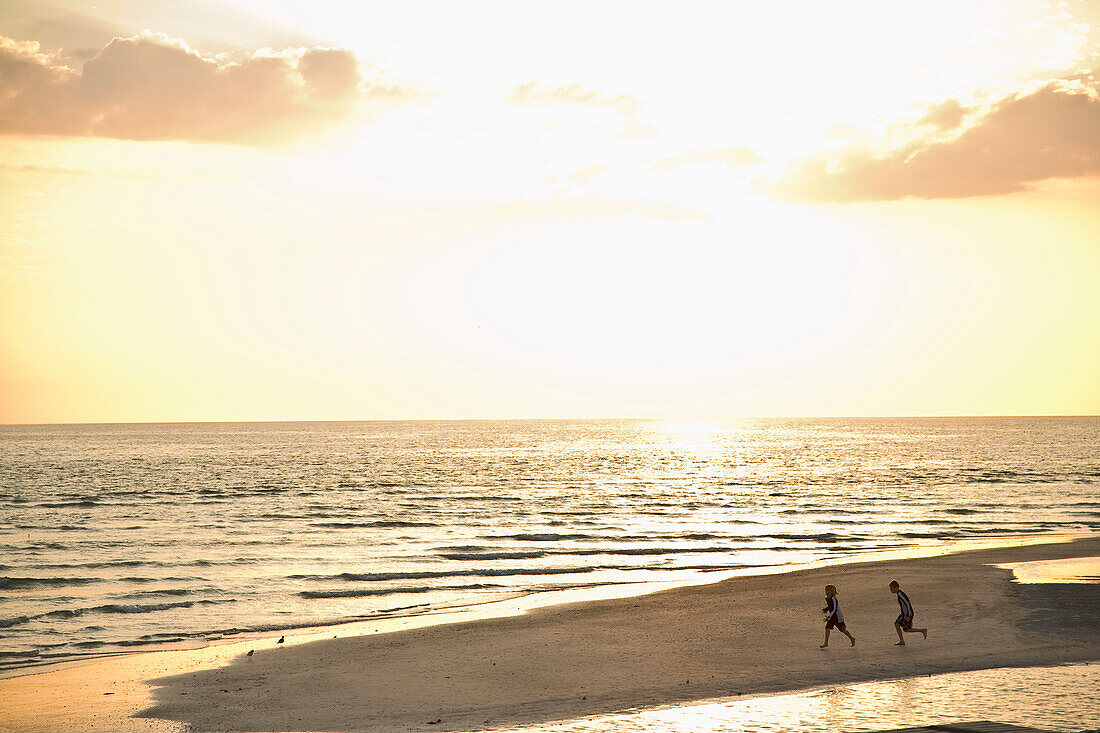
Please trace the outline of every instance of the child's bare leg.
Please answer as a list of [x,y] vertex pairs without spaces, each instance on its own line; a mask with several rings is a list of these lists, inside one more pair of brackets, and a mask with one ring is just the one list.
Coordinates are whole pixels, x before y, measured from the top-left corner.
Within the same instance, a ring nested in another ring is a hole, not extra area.
[[855,640],[854,636],[847,631],[842,629],[842,633],[844,633],[849,639],[851,643],[851,646],[855,647]]
[[897,623],[894,624],[899,640],[895,645],[906,645],[903,637],[903,631],[901,625]]
[[912,629],[905,630],[910,633],[922,633],[924,639],[927,639],[928,632],[927,628],[920,629],[912,628]]
[[819,647],[823,649],[827,647],[830,634],[830,629],[826,628],[825,630],[824,643]]

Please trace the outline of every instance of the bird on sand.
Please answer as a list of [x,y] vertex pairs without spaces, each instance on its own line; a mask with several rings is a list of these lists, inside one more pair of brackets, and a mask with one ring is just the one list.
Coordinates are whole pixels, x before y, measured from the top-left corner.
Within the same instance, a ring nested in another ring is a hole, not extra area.
[[254,650],[250,650],[247,654],[246,656],[250,658],[253,656],[254,652]]
[[279,640],[275,643],[279,644],[283,644],[285,640],[285,636],[281,636]]

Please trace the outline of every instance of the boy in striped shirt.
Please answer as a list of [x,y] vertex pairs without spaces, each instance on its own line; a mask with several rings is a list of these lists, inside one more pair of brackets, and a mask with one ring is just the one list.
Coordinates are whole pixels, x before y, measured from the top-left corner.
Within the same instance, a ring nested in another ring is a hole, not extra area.
[[898,581],[891,581],[889,585],[891,592],[895,593],[900,607],[901,612],[895,621],[894,625],[900,641],[894,645],[905,645],[903,632],[913,633],[918,632],[923,634],[923,638],[927,639],[928,631],[926,628],[913,628],[913,623],[914,611],[911,603],[907,595],[900,588]]
[[827,648],[831,629],[836,628],[842,633],[848,637],[853,647],[855,646],[855,638],[847,630],[843,615],[839,608],[839,602],[837,596],[838,592],[835,586],[830,584],[825,586],[826,602],[826,607],[822,609],[822,612],[827,615],[825,626],[825,636],[824,643],[819,647],[823,649]]

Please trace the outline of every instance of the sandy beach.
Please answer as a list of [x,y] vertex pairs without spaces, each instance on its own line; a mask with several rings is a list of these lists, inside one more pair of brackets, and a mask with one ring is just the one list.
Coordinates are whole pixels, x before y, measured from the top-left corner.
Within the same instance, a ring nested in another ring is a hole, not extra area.
[[[563,719],[685,701],[997,667],[1042,665],[1100,659],[1100,633],[1086,624],[1086,611],[1096,600],[1097,585],[1063,586],[1049,594],[1010,582],[1011,573],[996,564],[1100,555],[1100,537],[1061,543],[981,550],[925,558],[856,563],[774,575],[734,578],[709,585],[678,588],[643,596],[538,608],[520,616],[474,620],[371,635],[319,640],[323,633],[278,647],[273,637],[200,650],[159,652],[87,663],[0,681],[0,730],[11,731],[234,730],[322,731],[467,730]],[[928,641],[912,633],[905,647],[894,647],[897,605],[886,584],[895,577],[909,593],[917,610],[917,625],[930,628]],[[844,614],[857,646],[834,632],[828,649],[822,651],[822,588],[828,582],[838,586]]]

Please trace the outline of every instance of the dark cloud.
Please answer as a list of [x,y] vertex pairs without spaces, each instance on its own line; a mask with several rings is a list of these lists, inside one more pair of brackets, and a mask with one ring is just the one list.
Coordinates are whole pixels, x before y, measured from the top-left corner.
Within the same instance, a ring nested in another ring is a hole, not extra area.
[[673,169],[681,166],[714,163],[720,163],[728,167],[735,168],[761,162],[762,158],[751,148],[743,146],[737,146],[718,150],[693,150],[677,156],[662,159],[653,164],[653,168],[660,171]]
[[282,142],[342,120],[353,111],[356,101],[373,96],[393,97],[400,88],[368,85],[360,77],[355,56],[348,50],[318,48],[287,51],[279,54],[256,55],[236,63],[203,57],[181,41],[158,34],[145,33],[132,38],[116,38],[87,60],[79,71],[64,65],[56,57],[40,52],[37,44],[0,38],[0,134],[94,136],[142,140],[220,141],[259,144]]
[[[1042,180],[1100,175],[1100,95],[1095,87],[1055,82],[1032,93],[1002,99],[958,135],[944,141],[942,129],[919,141],[877,158],[864,148],[853,148],[835,157],[823,157],[807,160],[764,188],[780,195],[811,200],[841,202],[910,198],[956,198],[1019,192]],[[957,110],[941,105],[920,122],[947,128],[955,115],[967,113],[960,105]]]

